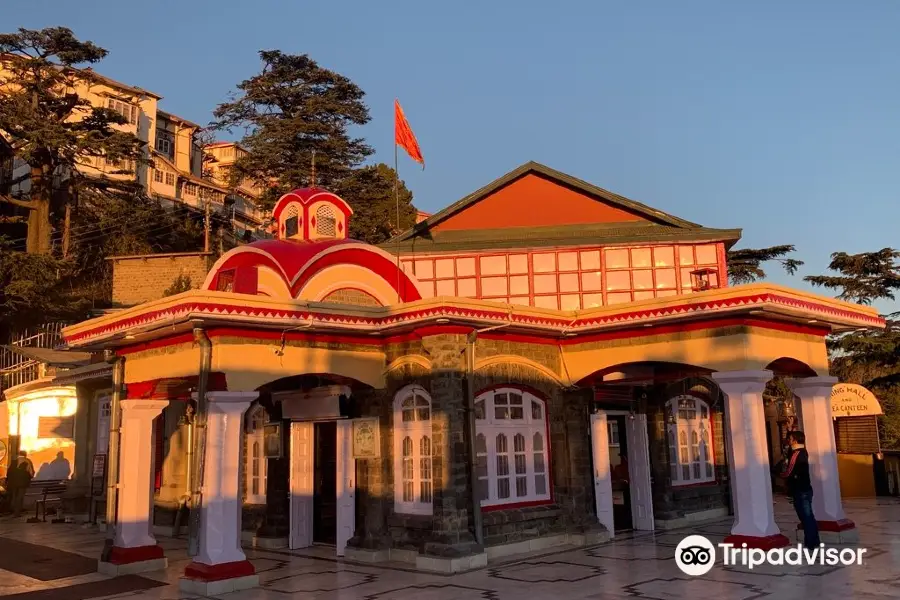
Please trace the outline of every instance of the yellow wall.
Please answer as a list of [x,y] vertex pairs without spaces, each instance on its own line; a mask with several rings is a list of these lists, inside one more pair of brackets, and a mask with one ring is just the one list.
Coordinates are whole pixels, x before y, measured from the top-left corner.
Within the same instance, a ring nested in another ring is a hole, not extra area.
[[48,466],[57,458],[59,451],[69,463],[71,476],[75,463],[75,440],[60,438],[38,438],[40,417],[58,417],[75,416],[78,404],[75,386],[47,388],[36,391],[11,399],[7,400],[9,412],[9,431],[11,435],[19,435],[19,450],[24,450],[33,463],[36,472],[46,478]]
[[841,493],[843,497],[875,497],[875,486],[872,455],[837,453]]

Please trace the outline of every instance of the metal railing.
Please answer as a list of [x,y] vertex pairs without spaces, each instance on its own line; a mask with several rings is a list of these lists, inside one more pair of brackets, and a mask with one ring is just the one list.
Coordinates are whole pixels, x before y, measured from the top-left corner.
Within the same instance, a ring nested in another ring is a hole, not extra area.
[[[41,362],[24,356],[6,348],[0,348],[0,391],[36,380],[42,375],[43,370]],[[67,324],[62,322],[53,322],[12,335],[5,345],[9,346],[52,349],[62,344],[62,330]]]

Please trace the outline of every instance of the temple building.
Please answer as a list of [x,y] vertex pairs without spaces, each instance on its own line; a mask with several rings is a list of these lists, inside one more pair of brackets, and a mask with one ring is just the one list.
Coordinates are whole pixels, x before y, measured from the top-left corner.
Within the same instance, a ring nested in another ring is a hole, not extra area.
[[[201,289],[143,304],[70,327],[63,332],[70,349],[113,352],[122,386],[116,542],[103,560],[118,571],[157,568],[165,558],[152,533],[190,530],[198,549],[183,579],[188,589],[234,589],[253,585],[255,574],[242,549],[253,546],[301,549],[317,545],[353,560],[402,562],[426,571],[456,572],[509,556],[561,545],[599,543],[622,531],[667,529],[734,514],[731,542],[766,548],[785,545],[797,534],[780,530],[774,521],[764,391],[772,377],[784,377],[798,400],[794,408],[807,438],[815,483],[814,508],[825,539],[852,540],[856,529],[843,512],[838,478],[825,338],[833,332],[885,326],[874,309],[770,284],[728,286],[726,252],[740,239],[740,229],[708,229],[534,163],[529,163],[421,221],[380,248],[346,238],[353,210],[340,198],[322,189],[300,189],[283,196],[274,210],[278,236],[231,250],[215,263]],[[189,525],[185,510],[201,480],[200,524]]]

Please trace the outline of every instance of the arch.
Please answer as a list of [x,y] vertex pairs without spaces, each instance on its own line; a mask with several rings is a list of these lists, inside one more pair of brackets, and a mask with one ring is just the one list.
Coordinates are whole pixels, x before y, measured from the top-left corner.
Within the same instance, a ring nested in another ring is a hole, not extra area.
[[563,379],[549,368],[533,360],[517,355],[496,355],[476,361],[474,371],[477,372],[498,364],[513,364],[528,367],[540,373],[546,378],[561,386],[565,386],[566,384]]
[[279,299],[292,299],[290,289],[284,277],[273,269],[267,266],[261,265],[257,267],[257,294]]
[[430,372],[432,368],[432,362],[424,356],[418,355],[405,355],[394,360],[385,368],[384,373],[386,374],[408,365],[417,365],[427,372]]
[[291,290],[295,297],[300,289],[304,288],[310,279],[326,268],[340,264],[353,265],[369,270],[391,286],[395,294],[399,293],[402,303],[420,300],[423,296],[418,282],[413,276],[398,268],[395,258],[379,248],[356,242],[349,242],[345,244],[334,244],[327,247],[307,260],[297,271],[291,281]]
[[383,306],[394,304],[397,300],[396,288],[383,278],[366,268],[358,265],[342,263],[333,265],[317,271],[307,280],[303,287],[294,290],[294,298],[299,299],[320,302],[324,301],[327,296],[336,291],[350,287],[364,292],[375,299]]
[[249,244],[232,250],[223,255],[211,268],[203,284],[201,289],[215,291],[219,274],[224,271],[241,268],[263,266],[268,268],[281,278],[286,286],[289,282],[287,274],[281,263],[269,252],[262,248]]
[[403,514],[432,515],[433,511],[433,475],[432,460],[434,443],[431,424],[433,408],[431,396],[421,385],[411,384],[400,389],[394,396],[393,404],[394,488],[395,512]]
[[796,378],[817,377],[817,372],[804,362],[790,357],[781,357],[770,362],[764,369],[772,371],[773,376],[778,376]]

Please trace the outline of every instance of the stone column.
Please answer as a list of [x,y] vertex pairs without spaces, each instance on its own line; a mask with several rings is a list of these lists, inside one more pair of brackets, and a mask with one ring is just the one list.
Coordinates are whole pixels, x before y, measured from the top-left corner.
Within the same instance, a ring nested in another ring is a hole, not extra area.
[[162,549],[157,543],[151,532],[151,499],[153,448],[153,421],[168,404],[169,400],[140,400],[128,399],[121,402],[121,418],[119,468],[117,495],[117,516],[113,546],[99,563],[99,572],[114,575],[160,570],[167,568],[167,560]]
[[243,416],[250,404],[257,396],[258,392],[207,392],[208,412],[206,425],[205,460],[202,489],[202,504],[200,514],[199,553],[186,568],[179,585],[182,590],[209,596],[257,586],[259,581],[254,568],[241,549],[241,514],[242,504],[240,483]]
[[[805,445],[809,455],[811,481],[813,489],[813,511],[818,522],[822,541],[835,543],[859,540],[854,522],[848,519],[843,511],[834,434],[831,401],[832,388],[839,380],[834,377],[811,377],[785,381],[800,400],[801,427],[805,435]],[[798,524],[798,536],[802,536],[802,530]]]
[[773,500],[762,394],[766,384],[773,376],[770,370],[756,371],[713,372],[712,376],[726,397],[726,433],[731,439],[729,461],[732,481],[731,485],[735,519],[731,535],[725,538],[725,542],[739,546],[746,543],[748,547],[766,549],[786,546],[790,543],[788,538],[781,533],[774,519]]

